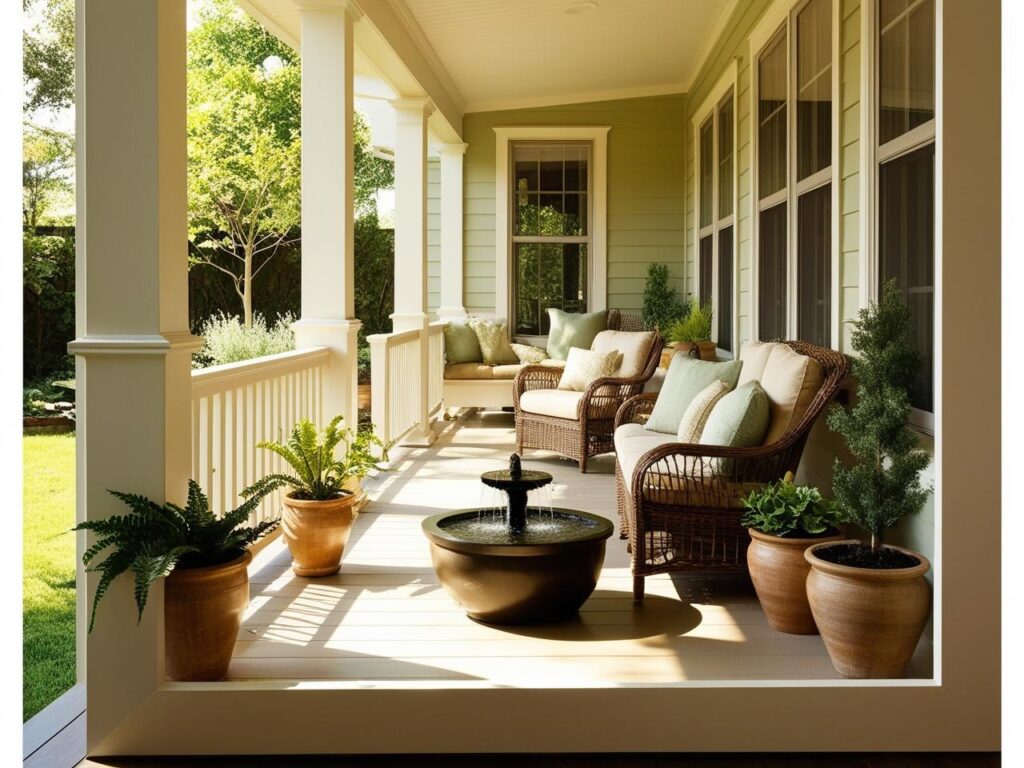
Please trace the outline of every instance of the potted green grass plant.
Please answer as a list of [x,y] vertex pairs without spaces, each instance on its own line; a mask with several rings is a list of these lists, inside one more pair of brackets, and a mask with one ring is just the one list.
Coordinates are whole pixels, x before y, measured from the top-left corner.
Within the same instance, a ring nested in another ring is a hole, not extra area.
[[287,442],[260,441],[257,447],[269,450],[281,457],[293,472],[268,475],[262,482],[270,482],[274,487],[289,486],[290,490],[283,497],[282,531],[293,560],[293,570],[297,575],[311,577],[330,575],[338,572],[353,520],[356,495],[350,487],[352,478],[361,479],[371,472],[382,469],[390,447],[378,438],[371,428],[356,431],[344,426],[342,416],[336,416],[321,433],[309,419],[303,419],[294,426]]
[[803,555],[807,547],[818,543],[841,540],[838,527],[846,519],[838,505],[824,498],[816,487],[794,485],[791,472],[786,477],[759,490],[751,491],[741,502],[746,511],[740,522],[747,529],[752,541],[747,551],[748,567],[754,587],[769,624],[778,631],[793,634],[816,634],[817,630],[808,602],[805,585],[810,566]]
[[861,310],[851,341],[857,354],[851,367],[857,382],[857,400],[848,410],[837,406],[828,415],[829,427],[844,437],[854,461],[849,465],[836,461],[833,483],[834,496],[856,525],[868,533],[871,540],[820,544],[810,547],[805,555],[812,568],[807,581],[808,598],[816,622],[836,669],[847,678],[893,678],[902,676],[925,626],[930,606],[930,590],[924,576],[930,566],[922,554],[884,543],[884,534],[906,516],[920,512],[930,492],[922,486],[920,476],[931,460],[918,446],[917,436],[908,426],[911,406],[909,392],[920,365],[920,357],[910,342],[910,312],[895,281],[885,284],[880,301]]
[[667,331],[667,340],[673,343],[674,349],[692,357],[707,361],[716,361],[716,344],[711,340],[713,312],[711,302],[700,303],[696,297],[692,297],[688,304],[686,313],[672,324]]
[[[249,595],[247,567],[253,557],[248,547],[277,527],[277,519],[244,525],[275,484],[265,480],[248,489],[248,498],[236,509],[217,517],[209,508],[208,500],[198,484],[189,480],[187,504],[183,507],[167,502],[162,505],[140,495],[110,491],[128,506],[129,513],[81,523],[74,529],[92,532],[96,538],[82,556],[88,571],[100,573],[90,616],[89,631],[93,629],[99,604],[116,577],[130,571],[134,577],[136,603],[140,620],[153,582],[166,576],[164,599],[165,665],[168,678],[181,681],[214,681],[225,677]],[[102,561],[96,558],[106,551]]]

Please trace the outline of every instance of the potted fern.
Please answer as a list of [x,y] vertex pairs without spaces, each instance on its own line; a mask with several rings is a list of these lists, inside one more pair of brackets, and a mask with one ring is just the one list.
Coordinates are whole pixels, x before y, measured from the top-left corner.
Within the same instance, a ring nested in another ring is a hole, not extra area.
[[761,489],[750,492],[741,502],[746,511],[740,522],[748,531],[752,541],[747,551],[748,568],[759,600],[770,626],[779,631],[792,634],[818,634],[808,601],[805,586],[810,567],[804,557],[805,550],[813,544],[841,540],[838,527],[844,520],[844,515],[836,504],[823,498],[818,488],[794,485],[792,473],[787,473],[784,478]]
[[[161,505],[141,495],[110,491],[130,508],[128,513],[81,523],[73,530],[91,531],[97,539],[82,555],[88,571],[100,573],[89,622],[90,633],[94,626],[99,605],[115,578],[129,570],[134,575],[136,603],[140,620],[153,582],[166,576],[164,599],[165,663],[167,676],[178,681],[217,681],[226,675],[242,618],[249,599],[247,568],[252,558],[249,546],[276,528],[278,520],[264,521],[251,526],[243,525],[275,484],[265,480],[251,487],[247,499],[236,509],[218,517],[209,509],[208,500],[197,483],[189,480],[187,504],[183,507],[167,502]],[[106,558],[97,561],[98,555],[107,551]]]
[[674,349],[692,357],[707,361],[716,361],[716,344],[711,340],[712,324],[712,307],[710,302],[700,302],[693,296],[687,306],[687,312],[669,327],[667,334],[668,341],[673,342]]
[[[291,490],[283,497],[282,531],[293,560],[293,570],[296,575],[309,577],[326,576],[338,572],[353,520],[356,493],[345,487],[353,478],[361,479],[372,471],[384,469],[380,462],[386,461],[388,448],[374,433],[372,428],[355,431],[343,426],[342,416],[336,416],[320,434],[310,420],[302,419],[293,428],[286,444],[267,441],[258,442],[257,447],[269,450],[281,457],[294,474],[271,474],[262,481],[271,483],[273,487],[289,486]],[[242,492],[247,496],[251,488]]]
[[811,546],[804,555],[812,568],[807,581],[809,604],[835,668],[847,678],[892,678],[902,676],[925,626],[930,606],[930,589],[924,577],[930,566],[926,558],[919,553],[883,543],[885,532],[906,516],[920,512],[930,492],[921,486],[920,475],[931,460],[917,445],[917,436],[908,426],[911,387],[920,365],[920,357],[910,342],[910,312],[894,279],[885,284],[880,301],[861,310],[851,340],[858,355],[851,366],[857,383],[857,400],[849,410],[836,406],[828,415],[828,426],[844,437],[854,461],[849,467],[836,460],[833,483],[835,498],[858,526],[870,534],[870,542],[848,541]]

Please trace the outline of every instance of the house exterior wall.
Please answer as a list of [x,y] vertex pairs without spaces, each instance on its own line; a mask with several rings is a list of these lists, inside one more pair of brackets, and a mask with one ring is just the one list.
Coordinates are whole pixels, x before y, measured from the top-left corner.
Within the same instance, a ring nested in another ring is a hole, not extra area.
[[428,288],[428,313],[435,315],[440,305],[441,259],[440,172],[440,158],[428,158],[427,238],[428,250],[428,268],[427,272]]
[[607,306],[633,310],[640,309],[647,264],[654,262],[669,263],[679,291],[683,290],[685,161],[683,135],[679,128],[684,118],[686,98],[675,95],[518,110],[466,114],[462,127],[468,147],[465,158],[464,302],[468,313],[492,313],[495,309],[495,126],[602,125],[612,126],[608,134]]

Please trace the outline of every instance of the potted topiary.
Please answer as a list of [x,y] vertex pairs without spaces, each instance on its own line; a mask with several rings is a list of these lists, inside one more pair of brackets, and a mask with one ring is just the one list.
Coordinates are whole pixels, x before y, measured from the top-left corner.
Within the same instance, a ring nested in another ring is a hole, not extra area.
[[817,629],[807,600],[806,579],[811,567],[804,558],[804,551],[813,544],[841,540],[838,527],[844,520],[844,515],[834,503],[823,498],[817,488],[793,485],[793,473],[787,473],[783,479],[751,492],[741,502],[747,510],[740,522],[747,529],[752,540],[747,552],[748,567],[756,592],[769,624],[778,631],[793,634],[817,634]]
[[[209,510],[208,501],[198,484],[189,480],[187,504],[183,508],[169,502],[160,505],[141,495],[110,492],[130,507],[130,513],[79,524],[74,530],[90,530],[97,539],[82,556],[87,570],[101,573],[90,616],[89,631],[93,629],[99,604],[116,576],[130,570],[135,576],[135,597],[140,620],[152,583],[166,575],[164,606],[165,666],[168,678],[181,681],[217,681],[226,675],[242,618],[249,599],[247,567],[253,557],[248,547],[278,526],[278,520],[265,521],[252,526],[243,525],[274,486],[270,481],[255,484],[242,505],[218,518]],[[94,566],[95,557],[107,550],[113,550]]]
[[[311,420],[303,419],[295,425],[286,444],[262,440],[256,446],[274,452],[290,466],[295,474],[272,474],[260,482],[270,482],[275,488],[286,485],[292,488],[283,498],[282,531],[293,560],[293,570],[296,575],[311,577],[330,575],[338,571],[353,519],[356,494],[344,486],[353,478],[363,478],[373,470],[382,470],[390,446],[383,443],[370,428],[355,431],[342,426],[343,418],[337,415],[319,435]],[[335,455],[340,446],[341,458]]]
[[856,524],[870,534],[870,543],[850,541],[814,545],[804,554],[812,569],[806,584],[810,606],[835,668],[846,678],[890,678],[902,676],[922,633],[929,611],[930,591],[924,575],[931,566],[922,554],[882,543],[885,532],[906,516],[920,511],[930,493],[920,483],[920,475],[930,462],[929,455],[917,448],[917,437],[908,427],[910,408],[909,391],[921,361],[910,340],[910,313],[894,280],[884,286],[881,300],[861,310],[851,342],[858,355],[851,366],[857,381],[857,401],[850,409],[834,408],[828,415],[829,426],[844,437],[854,460],[850,467],[836,460],[833,483],[835,498]]
[[[641,312],[641,320],[645,328],[658,332],[666,343],[668,329],[688,311],[688,305],[680,301],[677,291],[670,283],[670,271],[668,265],[661,263],[653,263],[648,265]],[[666,346],[662,353],[661,366],[666,369],[675,351],[670,347]]]
[[692,357],[707,361],[716,361],[716,344],[711,340],[712,322],[712,307],[710,302],[700,303],[694,296],[689,303],[686,313],[669,327],[667,334],[668,341],[673,343],[674,349]]

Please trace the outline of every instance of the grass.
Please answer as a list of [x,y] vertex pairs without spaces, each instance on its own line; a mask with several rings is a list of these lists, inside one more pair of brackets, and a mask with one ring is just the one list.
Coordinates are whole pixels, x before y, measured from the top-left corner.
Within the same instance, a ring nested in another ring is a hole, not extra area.
[[76,680],[75,636],[75,536],[67,531],[75,525],[75,435],[71,434],[27,435],[23,438],[24,483],[23,500],[23,719],[27,720],[71,687]]

